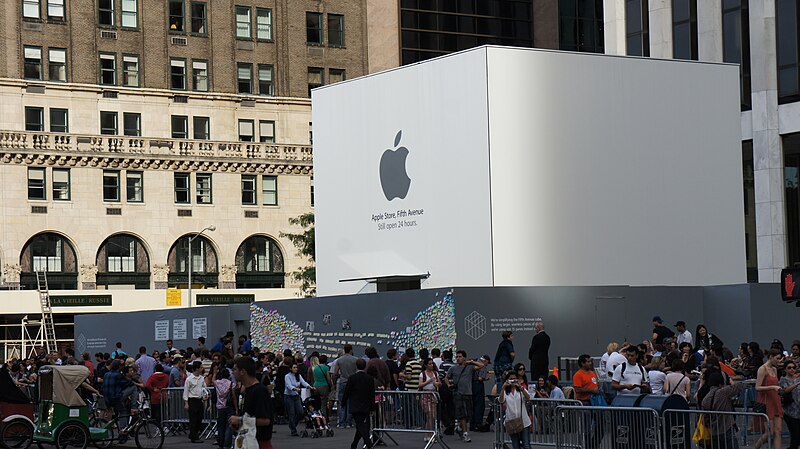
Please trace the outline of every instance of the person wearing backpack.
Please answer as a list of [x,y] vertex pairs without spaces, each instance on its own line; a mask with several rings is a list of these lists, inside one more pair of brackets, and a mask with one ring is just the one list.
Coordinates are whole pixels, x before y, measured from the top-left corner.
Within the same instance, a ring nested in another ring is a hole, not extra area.
[[634,346],[629,346],[623,351],[627,361],[618,365],[613,372],[612,381],[612,388],[621,395],[637,395],[650,392],[649,379],[643,366],[638,363],[638,349]]

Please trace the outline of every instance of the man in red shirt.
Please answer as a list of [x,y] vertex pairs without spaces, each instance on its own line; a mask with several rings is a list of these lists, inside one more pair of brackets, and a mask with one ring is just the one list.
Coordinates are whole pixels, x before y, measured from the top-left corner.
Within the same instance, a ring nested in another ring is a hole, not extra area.
[[[578,362],[580,369],[573,375],[573,383],[576,399],[581,401],[584,406],[591,406],[591,396],[601,394],[597,376],[593,369],[593,362],[591,356],[587,354],[583,354],[578,357]],[[584,448],[591,449],[597,446],[602,439],[604,434],[604,428],[602,420],[595,419],[594,413],[587,416],[586,428],[590,430],[585,435],[586,440]]]
[[90,355],[88,352],[84,352],[83,354],[82,352],[82,358],[84,361],[84,365],[88,368],[90,372],[90,376],[92,376],[94,372],[94,364],[92,363],[90,359]]
[[152,416],[157,422],[161,423],[161,409],[160,405],[161,401],[165,396],[163,389],[169,387],[169,375],[163,372],[163,366],[160,364],[156,364],[153,375],[150,376],[145,386],[146,390],[150,392],[151,412]]

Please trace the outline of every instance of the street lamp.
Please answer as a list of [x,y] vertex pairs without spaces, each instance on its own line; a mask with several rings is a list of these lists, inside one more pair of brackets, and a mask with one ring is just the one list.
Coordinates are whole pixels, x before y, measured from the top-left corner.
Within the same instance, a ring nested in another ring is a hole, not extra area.
[[193,263],[192,254],[192,241],[194,240],[207,231],[212,232],[217,228],[213,225],[211,225],[198,232],[188,238],[188,301],[189,307],[192,307],[192,261]]

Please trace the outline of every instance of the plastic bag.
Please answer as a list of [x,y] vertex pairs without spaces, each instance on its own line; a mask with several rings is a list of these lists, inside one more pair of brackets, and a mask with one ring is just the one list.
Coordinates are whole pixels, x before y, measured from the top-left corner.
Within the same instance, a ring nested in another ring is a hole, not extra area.
[[241,420],[240,428],[235,438],[234,445],[234,449],[260,449],[256,438],[256,429],[255,418],[246,413],[245,413]]
[[703,416],[701,416],[698,421],[695,431],[692,437],[692,440],[699,443],[702,443],[710,441],[711,435],[709,428],[705,425],[705,421]]

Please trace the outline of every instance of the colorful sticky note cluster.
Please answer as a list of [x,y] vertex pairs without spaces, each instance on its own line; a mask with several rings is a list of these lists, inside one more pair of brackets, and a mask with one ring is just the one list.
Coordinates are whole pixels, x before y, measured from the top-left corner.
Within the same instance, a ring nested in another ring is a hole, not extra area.
[[305,352],[305,340],[303,336],[303,329],[294,322],[290,320],[283,315],[279,314],[277,310],[265,310],[251,302],[250,309],[250,322],[252,345],[258,348],[262,351],[279,352],[285,349]]
[[437,347],[442,349],[455,347],[456,338],[455,311],[454,301],[451,290],[444,297],[423,311],[419,312],[412,321],[411,326],[407,327],[405,331],[397,332],[391,332],[390,336],[394,338],[391,343],[394,348],[432,348]]

